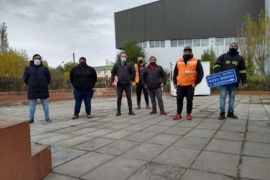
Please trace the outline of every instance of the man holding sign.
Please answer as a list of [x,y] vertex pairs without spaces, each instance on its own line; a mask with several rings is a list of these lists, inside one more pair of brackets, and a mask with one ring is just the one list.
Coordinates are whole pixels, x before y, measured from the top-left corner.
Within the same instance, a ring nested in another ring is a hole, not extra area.
[[228,52],[219,56],[214,65],[213,68],[216,74],[217,73],[234,69],[236,74],[237,80],[236,82],[224,85],[219,86],[220,100],[220,115],[218,119],[221,120],[225,119],[225,110],[226,98],[227,94],[229,95],[228,110],[227,118],[228,117],[229,118],[238,119],[238,118],[234,113],[235,94],[241,79],[241,82],[244,88],[247,87],[247,81],[246,68],[245,61],[242,56],[239,55],[238,48],[238,43],[234,42],[230,44]]

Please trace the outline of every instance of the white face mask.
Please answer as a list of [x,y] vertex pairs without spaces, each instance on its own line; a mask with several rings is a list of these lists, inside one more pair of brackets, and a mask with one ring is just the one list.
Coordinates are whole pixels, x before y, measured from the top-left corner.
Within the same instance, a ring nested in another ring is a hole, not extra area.
[[124,57],[122,57],[121,60],[121,62],[126,62],[126,58]]
[[41,64],[41,61],[39,60],[34,60],[34,65],[38,65],[37,66]]

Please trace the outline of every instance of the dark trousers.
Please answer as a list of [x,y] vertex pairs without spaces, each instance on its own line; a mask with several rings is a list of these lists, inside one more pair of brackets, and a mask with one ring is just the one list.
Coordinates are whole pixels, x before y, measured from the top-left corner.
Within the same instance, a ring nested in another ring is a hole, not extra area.
[[191,86],[177,86],[177,113],[180,114],[182,113],[183,105],[183,101],[184,97],[186,97],[187,105],[187,114],[191,114],[193,106],[193,102],[194,92],[195,89],[190,85]]
[[148,92],[151,100],[152,108],[152,109],[156,109],[157,103],[156,104],[156,100],[157,98],[158,105],[160,109],[164,109],[164,106],[162,96],[162,90],[161,88],[158,88],[149,90],[148,88]]
[[132,106],[131,91],[131,85],[118,85],[117,88],[117,111],[120,112],[121,112],[121,103],[123,91],[125,91],[127,99],[129,110],[130,111],[132,111]]
[[141,101],[141,92],[143,91],[146,104],[149,104],[149,100],[148,93],[147,89],[140,83],[137,83],[136,85],[136,89],[137,103],[140,103]]
[[93,89],[87,90],[83,90],[77,89],[75,88],[73,92],[75,100],[75,103],[74,114],[79,114],[80,112],[82,101],[84,101],[85,107],[85,112],[88,113],[86,114],[91,113],[91,100],[93,96]]

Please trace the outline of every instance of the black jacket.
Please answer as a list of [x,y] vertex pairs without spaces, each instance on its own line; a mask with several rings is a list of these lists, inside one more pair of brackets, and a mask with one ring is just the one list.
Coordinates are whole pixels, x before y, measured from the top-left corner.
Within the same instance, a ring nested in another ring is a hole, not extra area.
[[155,70],[151,70],[150,65],[146,67],[145,68],[142,75],[142,82],[143,86],[147,85],[147,89],[156,89],[161,87],[161,83],[166,84],[166,75],[162,67],[163,66],[156,65],[154,69]]
[[82,65],[77,65],[71,69],[70,76],[70,80],[74,88],[84,90],[88,90],[93,89],[94,86],[97,81],[97,75],[96,70],[92,67],[87,65],[84,67],[80,66]]
[[[204,73],[202,65],[199,59],[197,62],[196,70],[197,72],[197,77],[194,83],[195,83],[195,85],[199,84],[202,80],[204,76]],[[173,77],[173,81],[174,85],[177,85],[177,81],[178,71],[177,62],[174,69]],[[184,62],[187,63],[188,59],[187,61]]]
[[237,78],[237,82],[235,83],[234,84],[238,86],[241,80],[242,83],[247,83],[246,66],[245,61],[242,56],[240,56],[238,52],[237,52],[233,54],[229,52],[226,53],[219,56],[215,63],[213,67],[215,73],[216,73],[232,69],[234,69],[236,73]]
[[135,75],[135,70],[133,66],[130,63],[126,62],[122,65],[119,61],[118,63],[115,63],[111,71],[111,82],[115,81],[114,80],[115,74],[118,78],[118,84],[116,85],[130,85]]
[[33,61],[30,61],[30,65],[25,68],[23,78],[25,84],[27,85],[28,99],[44,99],[49,98],[49,90],[48,86],[50,82],[51,78],[50,72],[49,71],[47,67],[43,66],[42,62],[41,61],[41,65],[35,66],[37,65],[34,65]]

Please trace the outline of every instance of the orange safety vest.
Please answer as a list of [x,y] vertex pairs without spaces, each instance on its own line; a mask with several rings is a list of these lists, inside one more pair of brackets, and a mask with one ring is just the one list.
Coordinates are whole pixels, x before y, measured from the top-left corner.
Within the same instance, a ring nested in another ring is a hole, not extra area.
[[186,65],[183,58],[180,58],[177,62],[178,73],[177,80],[177,85],[181,86],[185,86],[192,85],[195,81],[197,77],[197,73],[196,69],[197,67],[197,63],[198,59],[193,57],[194,58],[189,59]]
[[135,83],[139,83],[139,73],[138,64],[134,64],[135,72]]
[[[134,64],[135,72],[135,83],[139,83],[139,73],[138,64]],[[144,68],[148,66],[148,64],[145,64]]]

